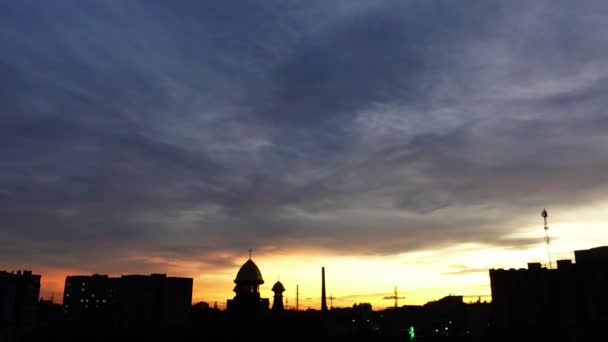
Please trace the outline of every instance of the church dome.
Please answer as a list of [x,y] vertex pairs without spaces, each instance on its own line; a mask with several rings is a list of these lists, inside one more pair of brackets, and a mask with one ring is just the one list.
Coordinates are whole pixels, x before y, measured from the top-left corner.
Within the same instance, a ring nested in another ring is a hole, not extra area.
[[280,281],[278,281],[273,285],[272,290],[274,292],[284,292],[285,290],[284,286],[283,285]]
[[256,264],[250,259],[242,265],[237,274],[236,279],[233,281],[238,284],[241,283],[248,283],[263,284],[264,282],[260,271]]

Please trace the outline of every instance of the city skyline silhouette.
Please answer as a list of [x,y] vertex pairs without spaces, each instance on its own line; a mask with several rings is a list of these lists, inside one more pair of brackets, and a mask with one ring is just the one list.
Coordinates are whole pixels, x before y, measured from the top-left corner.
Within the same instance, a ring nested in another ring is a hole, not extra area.
[[[297,0],[171,2],[159,1],[56,0],[39,3],[13,0],[0,5],[0,270],[30,270],[41,276],[39,297],[61,303],[67,276],[100,274],[110,277],[159,274],[192,280],[192,303],[217,304],[221,312],[235,296],[234,272],[251,257],[266,279],[254,292],[272,305],[274,284],[281,279],[284,307],[321,308],[320,267],[326,269],[326,305],[353,310],[364,316],[367,308],[352,305],[369,304],[376,310],[389,309],[397,296],[399,305],[423,306],[431,302],[462,309],[450,296],[462,296],[464,302],[489,301],[492,290],[488,269],[526,268],[530,263],[557,271],[557,260],[575,260],[574,252],[607,245],[608,197],[607,109],[608,3],[591,0],[582,5],[550,0],[526,1]],[[569,280],[559,272],[546,273]]]
[[[274,282],[272,303],[260,293],[259,286],[265,283],[262,272],[250,255],[238,270],[234,279],[234,297],[226,299],[226,310],[219,310],[218,305],[205,302],[192,303],[192,279],[168,276],[164,274],[108,276],[99,274],[66,276],[63,304],[39,298],[41,276],[29,270],[0,271],[0,336],[5,341],[31,341],[53,337],[65,340],[105,340],[128,336],[137,336],[155,340],[171,338],[190,339],[199,334],[230,341],[248,338],[283,339],[286,334],[303,334],[298,339],[319,340],[395,341],[404,339],[426,341],[479,341],[489,338],[499,341],[511,341],[523,337],[530,339],[549,339],[557,341],[602,341],[605,337],[605,291],[608,281],[608,246],[599,246],[591,249],[574,251],[575,260],[556,259],[556,268],[536,262],[529,262],[526,268],[490,269],[488,273],[491,284],[491,301],[465,301],[463,295],[451,294],[421,305],[398,305],[398,291],[395,285],[394,295],[382,298],[396,300],[393,307],[376,309],[369,303],[355,303],[350,307],[333,307],[333,294],[329,295],[331,306],[327,306],[325,267],[320,268],[321,307],[301,309],[284,306],[283,293],[286,287],[279,281]],[[90,336],[93,331],[99,332],[95,337]]]

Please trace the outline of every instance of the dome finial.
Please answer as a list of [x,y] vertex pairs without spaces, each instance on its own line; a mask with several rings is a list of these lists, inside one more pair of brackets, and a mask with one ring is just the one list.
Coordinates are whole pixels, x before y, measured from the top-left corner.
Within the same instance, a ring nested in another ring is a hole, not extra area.
[[250,247],[249,250],[249,260],[251,260],[252,249]]

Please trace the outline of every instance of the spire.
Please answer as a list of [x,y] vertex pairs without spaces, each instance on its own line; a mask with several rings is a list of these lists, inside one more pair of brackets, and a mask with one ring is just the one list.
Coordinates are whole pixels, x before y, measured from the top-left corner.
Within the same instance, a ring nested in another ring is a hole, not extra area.
[[251,260],[252,250],[253,249],[249,248],[249,260]]

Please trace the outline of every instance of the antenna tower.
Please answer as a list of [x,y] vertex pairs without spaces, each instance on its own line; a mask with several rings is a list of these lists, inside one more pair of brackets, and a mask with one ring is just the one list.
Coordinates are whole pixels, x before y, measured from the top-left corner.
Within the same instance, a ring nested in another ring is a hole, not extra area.
[[397,287],[395,284],[394,289],[394,306],[396,310],[398,307],[398,294]]
[[333,299],[337,298],[333,296],[333,294],[332,292],[328,298],[330,299],[330,309],[334,310],[333,309]]
[[550,238],[548,234],[549,227],[548,227],[547,223],[547,219],[548,215],[546,209],[543,209],[542,213],[541,211],[541,216],[543,217],[544,223],[545,237],[545,241],[547,246],[548,260],[548,268],[551,269],[552,267],[551,255],[550,248]]
[[403,299],[406,297],[398,297],[398,294],[397,287],[395,284],[394,289],[394,295],[392,296],[386,296],[382,298],[385,299],[394,299],[394,308],[397,309],[398,309],[398,299]]

